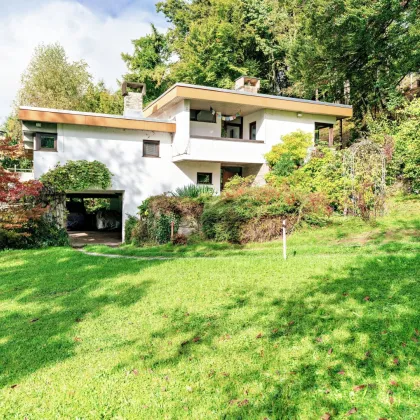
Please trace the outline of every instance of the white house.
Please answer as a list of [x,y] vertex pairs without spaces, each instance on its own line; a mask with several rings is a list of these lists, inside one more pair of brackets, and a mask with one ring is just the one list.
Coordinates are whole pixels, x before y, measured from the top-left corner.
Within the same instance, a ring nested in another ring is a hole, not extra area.
[[257,183],[263,183],[267,167],[264,160],[264,154],[280,141],[280,136],[300,129],[314,134],[321,128],[329,128],[332,143],[332,128],[336,121],[352,116],[352,106],[261,94],[258,93],[259,79],[241,76],[237,81],[234,90],[230,90],[177,83],[142,110],[143,85],[142,92],[127,92],[124,84],[125,111],[123,116],[109,115],[29,107],[21,107],[19,113],[23,126],[25,147],[34,150],[34,177],[38,178],[59,162],[63,164],[68,160],[98,160],[105,164],[113,174],[112,187],[108,192],[86,191],[85,195],[105,194],[118,198],[124,221],[128,214],[137,214],[137,208],[146,197],[169,191],[191,183],[212,185],[216,191],[220,191],[226,181],[236,173],[244,176],[255,174]]

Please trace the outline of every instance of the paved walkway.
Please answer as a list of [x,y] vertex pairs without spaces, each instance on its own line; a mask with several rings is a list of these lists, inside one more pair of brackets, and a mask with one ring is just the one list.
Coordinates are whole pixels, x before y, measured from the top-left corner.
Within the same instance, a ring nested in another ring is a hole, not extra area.
[[70,239],[71,246],[77,248],[83,247],[84,245],[98,244],[110,246],[118,246],[122,243],[121,232],[105,231],[68,231]]
[[[79,248],[76,250],[86,255],[99,257],[116,258],[141,260],[146,261],[151,260],[172,260],[177,258],[175,257],[148,257],[130,256],[114,254],[105,254],[101,253],[89,252],[82,249],[84,248]],[[192,258],[190,257],[182,257],[185,258]],[[202,257],[197,257],[200,258],[204,258]]]

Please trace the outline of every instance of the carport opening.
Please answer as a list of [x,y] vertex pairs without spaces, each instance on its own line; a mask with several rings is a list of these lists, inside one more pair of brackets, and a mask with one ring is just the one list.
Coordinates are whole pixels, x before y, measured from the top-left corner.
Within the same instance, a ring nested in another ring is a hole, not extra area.
[[120,244],[122,240],[122,225],[123,193],[119,192],[105,193],[68,193],[66,196],[67,222],[67,229],[72,246],[77,247],[81,247],[88,244],[104,244],[112,246],[116,246]]

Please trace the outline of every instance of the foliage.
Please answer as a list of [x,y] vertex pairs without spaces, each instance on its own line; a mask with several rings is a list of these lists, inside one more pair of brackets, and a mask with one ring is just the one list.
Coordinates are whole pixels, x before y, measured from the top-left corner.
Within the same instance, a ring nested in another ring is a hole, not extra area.
[[37,199],[40,195],[43,187],[42,183],[38,181],[34,181],[20,182],[18,174],[9,172],[0,165],[0,228],[5,229],[19,229],[25,226],[31,220],[36,220],[40,218],[45,211],[45,209]]
[[133,82],[140,82],[146,84],[146,94],[144,101],[147,103],[158,97],[170,86],[171,82],[168,77],[168,73],[167,69],[170,61],[170,50],[168,44],[168,36],[160,34],[154,25],[151,25],[152,33],[133,41],[134,51],[132,55],[123,53],[122,58],[125,62],[128,68],[129,73],[124,76],[125,80]]
[[[21,105],[102,113],[117,114],[122,114],[123,108],[123,97],[117,93],[113,93],[106,88],[104,82],[94,84],[87,63],[82,60],[74,62],[70,61],[64,49],[59,43],[47,45],[42,44],[35,49],[32,59],[22,77],[21,86],[17,100],[17,105]],[[16,117],[12,116],[12,120]]]
[[273,146],[270,152],[264,155],[268,164],[271,168],[275,168],[276,172],[290,174],[292,164],[296,167],[301,166],[305,157],[308,155],[308,148],[313,144],[313,134],[298,129],[297,131],[283,135],[281,138],[282,143]]
[[236,174],[231,178],[230,178],[228,182],[227,181],[224,187],[222,194],[227,194],[246,188],[251,187],[255,180],[255,176],[253,175],[245,177],[242,177]]
[[124,232],[125,242],[127,243],[131,243],[133,234],[133,231],[137,224],[139,220],[138,218],[132,215],[127,215],[127,218],[125,222],[124,228]]
[[123,98],[120,92],[114,93],[107,89],[103,81],[100,81],[97,85],[91,84],[89,85],[83,98],[83,102],[80,107],[80,111],[108,114],[117,115],[122,115],[124,110],[124,103]]
[[87,214],[91,214],[95,213],[100,210],[110,210],[110,199],[108,198],[102,198],[86,197],[88,198],[83,198],[83,203]]
[[169,193],[173,196],[182,198],[186,197],[191,198],[197,198],[201,196],[211,197],[215,194],[215,190],[211,187],[206,185],[201,185],[192,184],[180,187],[175,190],[176,191]]
[[390,184],[396,181],[402,181],[408,193],[416,192],[418,194],[420,191],[420,113],[420,98],[417,98],[410,102],[405,102],[403,106],[394,111],[394,119],[390,119],[383,117],[376,120],[369,119],[368,123],[370,135],[373,139],[383,147],[387,156],[387,165],[388,183]]
[[296,26],[296,0],[281,4],[272,0],[214,0],[208,4],[198,0],[189,1],[165,0],[157,4],[157,10],[163,13],[168,21],[172,24],[167,34],[160,34],[152,25],[152,33],[133,41],[135,49],[133,55],[123,54],[129,70],[126,79],[146,83],[148,90],[147,101],[153,100],[172,84],[182,82],[226,88],[233,88],[235,79],[245,74],[262,78],[262,92],[286,94],[289,84],[286,74],[286,55],[294,36],[293,31]]
[[173,245],[187,245],[188,239],[186,235],[177,233],[178,234],[175,234],[171,241]]
[[18,101],[19,105],[22,105],[75,110],[81,109],[84,97],[88,88],[91,84],[91,76],[89,72],[87,63],[82,60],[75,62],[70,62],[63,47],[58,44],[46,45],[41,44],[35,50],[31,61],[22,78]]
[[310,99],[314,98],[317,89],[319,98],[328,101],[350,101],[354,105],[355,117],[361,123],[365,114],[370,112],[375,116],[378,111],[387,112],[387,104],[393,104],[398,93],[397,87],[403,77],[420,67],[420,50],[412,47],[420,44],[419,17],[420,1],[380,0],[372,2],[361,0],[348,1],[344,0],[313,0],[305,3],[302,9],[301,22],[296,38],[288,56],[290,67],[289,75],[295,83],[296,90],[300,90],[304,96]]
[[25,153],[22,140],[17,140],[9,136],[4,137],[6,138],[0,138],[0,165],[4,168],[11,168],[15,166],[22,169],[28,169],[32,167],[32,163],[29,159],[25,158]]
[[[220,198],[206,204],[202,217],[202,229],[206,237],[218,241],[227,241],[235,243],[242,243],[252,240],[272,240],[279,232],[279,220],[288,219],[289,229],[302,221],[319,224],[323,222],[330,212],[326,199],[323,194],[304,191],[293,190],[284,185],[279,188],[271,185],[257,187],[244,187],[223,192]],[[258,228],[262,224],[276,226],[274,230]]]
[[169,242],[171,238],[171,224],[174,223],[174,235],[178,230],[180,225],[181,219],[192,219],[198,226],[203,209],[204,204],[200,196],[196,198],[160,195],[149,198],[143,202],[139,208],[140,219],[133,235],[135,238],[136,243],[153,242],[161,244]]
[[40,180],[44,183],[52,186],[58,191],[80,191],[92,188],[108,189],[111,185],[112,174],[104,164],[98,161],[93,161],[79,160],[77,161],[68,161],[63,165],[57,164],[54,169],[49,170],[48,172],[41,176]]

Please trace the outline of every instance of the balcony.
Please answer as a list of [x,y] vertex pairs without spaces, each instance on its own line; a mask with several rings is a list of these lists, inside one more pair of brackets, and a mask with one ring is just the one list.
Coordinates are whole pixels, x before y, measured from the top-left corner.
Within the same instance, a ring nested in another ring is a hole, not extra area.
[[31,169],[27,169],[19,168],[16,166],[12,167],[14,168],[6,168],[6,170],[10,172],[14,172],[18,174],[19,176],[19,180],[22,182],[33,180],[35,179],[34,177],[34,173],[32,167]]
[[179,154],[173,156],[173,162],[188,161],[230,162],[231,163],[248,163],[263,164],[265,161],[263,155],[268,151],[264,142],[265,141],[227,138],[199,136],[190,137],[185,153]]

